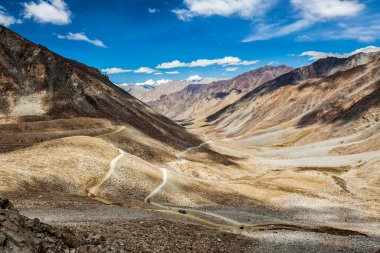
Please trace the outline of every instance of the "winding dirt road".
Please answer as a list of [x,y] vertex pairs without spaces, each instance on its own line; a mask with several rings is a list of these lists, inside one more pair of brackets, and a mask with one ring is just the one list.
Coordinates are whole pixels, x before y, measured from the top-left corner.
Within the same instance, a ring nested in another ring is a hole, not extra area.
[[168,170],[165,168],[161,168],[163,173],[163,176],[162,183],[153,191],[145,198],[144,202],[147,203],[149,202],[151,198],[152,198],[162,190],[167,183],[168,179]]
[[[251,230],[277,230],[281,229],[295,231],[300,231],[332,234],[337,235],[361,235],[366,236],[365,234],[355,231],[329,227],[309,226],[302,226],[290,224],[253,224],[243,223],[216,213],[186,208],[187,213],[186,217],[194,221],[202,223],[211,226],[224,229],[229,229],[248,228]],[[116,169],[118,162],[122,159],[125,154],[124,150],[118,149],[119,153],[110,163],[110,167],[106,174],[101,179],[101,180],[91,187],[87,188],[87,196],[106,205],[112,205],[116,204],[108,200],[98,196],[101,186],[112,176]],[[161,167],[163,175],[161,184],[156,188],[145,198],[144,202],[152,205],[160,209],[153,209],[160,212],[180,216],[184,214],[177,212],[182,209],[180,208],[164,205],[150,200],[160,193],[167,184],[169,179],[169,171],[171,170],[166,167]],[[210,140],[197,146],[189,148],[177,154],[176,155],[177,160],[167,163],[167,165],[172,164],[183,164],[189,161],[181,156],[192,150],[200,148],[212,142]],[[125,127],[121,127],[113,133],[122,131]],[[221,223],[215,221],[215,219],[223,222]]]
[[87,196],[95,199],[106,204],[111,204],[113,203],[109,201],[101,198],[98,195],[100,188],[107,180],[111,177],[115,170],[118,162],[125,154],[124,150],[118,149],[119,155],[113,159],[110,163],[110,167],[106,174],[105,174],[99,182],[92,186],[87,189]]
[[[165,186],[168,182],[168,169],[164,167],[162,167],[163,174],[163,178],[162,183],[145,198],[144,202],[152,204],[153,206],[170,210],[177,212],[181,209],[180,208],[170,207],[172,206],[167,206],[151,201],[152,198],[159,193],[160,193]],[[215,213],[192,209],[186,208],[186,212],[196,213],[212,217],[233,225],[238,226],[251,225],[249,224],[245,224],[227,217]],[[175,161],[170,162],[167,164],[183,164],[188,162],[188,160],[181,157],[183,156],[183,155],[192,150],[194,150],[202,147],[211,143],[212,141],[209,140],[197,146],[188,148],[188,149],[177,154],[176,153],[177,160]],[[200,219],[202,218],[198,218],[198,220]],[[196,217],[191,217],[194,218]]]
[[[195,209],[185,208],[187,213],[186,217],[195,221],[215,227],[225,229],[248,228],[252,230],[279,230],[302,231],[307,232],[322,233],[345,236],[358,235],[367,236],[364,234],[357,231],[329,227],[313,226],[306,226],[290,224],[259,224],[243,223],[219,214],[207,211],[203,211]],[[151,201],[153,197],[160,193],[168,182],[169,176],[169,170],[162,166],[163,178],[162,183],[145,198],[144,202],[161,209],[156,211],[158,211],[175,215],[184,215],[178,212],[181,208],[174,207],[165,205]],[[177,161],[170,162],[167,164],[181,164],[189,162],[181,156],[192,150],[199,148],[207,144],[211,143],[211,141],[207,141],[195,147],[191,147],[184,151],[177,154]],[[223,223],[215,223],[215,219],[225,222]],[[205,216],[214,218],[214,220],[205,218]]]

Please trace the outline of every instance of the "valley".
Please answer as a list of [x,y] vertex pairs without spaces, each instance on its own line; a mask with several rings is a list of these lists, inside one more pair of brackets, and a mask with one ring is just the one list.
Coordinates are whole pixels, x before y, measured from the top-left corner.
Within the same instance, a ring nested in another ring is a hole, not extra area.
[[[65,244],[76,252],[240,252],[378,252],[380,248],[380,117],[380,52],[361,53],[345,58],[329,57],[297,69],[284,66],[265,66],[229,80],[221,80],[205,84],[190,84],[147,105],[114,84],[96,69],[60,56],[23,38],[5,27],[0,27],[0,92],[0,196],[10,200],[21,215],[48,224],[61,231],[68,229],[78,236],[78,242]],[[34,252],[36,228],[28,227],[30,235],[22,237],[10,227],[1,225],[0,232],[9,240],[0,247],[11,246],[19,252]],[[18,216],[5,204],[1,211],[9,217]],[[63,240],[72,233],[64,232]]]

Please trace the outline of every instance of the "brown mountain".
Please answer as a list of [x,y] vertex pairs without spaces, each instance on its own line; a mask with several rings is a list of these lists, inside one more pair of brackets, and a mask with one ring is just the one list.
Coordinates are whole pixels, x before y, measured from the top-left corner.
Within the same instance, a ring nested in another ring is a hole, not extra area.
[[158,100],[148,103],[159,112],[173,119],[180,120],[186,119],[191,120],[196,118],[201,119],[221,109],[225,106],[233,102],[251,90],[264,83],[272,79],[292,70],[290,67],[284,66],[275,67],[273,66],[264,66],[264,67],[247,72],[232,79],[214,82],[206,85],[198,84],[191,84],[179,92],[173,93]]
[[172,145],[186,146],[188,142],[193,143],[197,141],[183,129],[165,117],[158,114],[122,89],[114,85],[106,76],[101,74],[98,70],[75,61],[64,58],[50,51],[46,48],[31,42],[4,27],[0,27],[0,117],[3,122],[9,122],[13,120],[36,121],[63,119],[82,117],[91,118],[100,118],[127,125],[137,129],[143,134]]
[[[251,138],[255,142],[261,134],[276,133],[277,137],[270,140],[269,134],[267,143],[276,144],[286,138],[290,144],[302,143],[342,136],[350,134],[363,132],[366,137],[371,136],[379,130],[380,80],[380,52],[367,54],[361,53],[348,58],[339,59],[331,57],[317,61],[311,65],[294,70],[258,87],[231,105],[208,117],[208,121],[221,132],[231,137],[236,137],[244,139]],[[368,145],[367,149],[373,149],[374,145]]]

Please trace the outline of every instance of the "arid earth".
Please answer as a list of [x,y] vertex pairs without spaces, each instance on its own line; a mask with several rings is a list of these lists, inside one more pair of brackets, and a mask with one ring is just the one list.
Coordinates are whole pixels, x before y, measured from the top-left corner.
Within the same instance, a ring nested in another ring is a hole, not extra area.
[[[229,100],[206,117],[203,110],[198,119],[182,118],[180,126],[115,86],[97,70],[66,59],[28,41],[5,28],[0,27],[0,72],[0,90],[5,94],[1,98],[0,123],[0,252],[353,252],[380,252],[380,225],[379,54],[359,54],[346,59],[329,58],[318,61],[312,65],[291,71],[285,67],[269,81],[264,77],[257,76],[257,80],[266,79],[236,101]],[[58,85],[67,79],[64,88]],[[57,67],[67,71],[56,71]]]

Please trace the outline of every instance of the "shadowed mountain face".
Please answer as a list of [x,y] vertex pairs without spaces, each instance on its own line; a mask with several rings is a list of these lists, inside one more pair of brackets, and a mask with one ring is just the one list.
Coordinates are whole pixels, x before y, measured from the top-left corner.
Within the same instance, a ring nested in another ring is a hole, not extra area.
[[[293,126],[298,128],[311,127],[318,129],[317,132],[325,131],[332,135],[340,135],[354,132],[368,128],[373,130],[379,128],[378,120],[380,100],[379,92],[380,78],[380,52],[365,54],[361,53],[348,58],[341,59],[335,58],[328,58],[320,60],[309,66],[294,70],[262,85],[247,94],[239,100],[207,118],[215,126],[222,132],[226,132],[231,136],[251,136],[259,130],[274,127],[288,128]],[[314,138],[323,138],[316,133]]]
[[221,109],[225,106],[233,102],[251,90],[270,80],[292,70],[290,67],[284,66],[275,67],[271,66],[264,66],[264,67],[245,73],[233,79],[214,82],[206,85],[198,84],[191,84],[182,90],[164,97],[155,101],[148,103],[159,112],[173,119],[179,120],[186,119],[201,119]]
[[130,125],[149,136],[172,144],[187,145],[186,143],[198,143],[192,136],[183,129],[165,117],[158,114],[123,90],[112,83],[106,76],[101,74],[98,70],[75,61],[64,58],[50,51],[46,48],[35,44],[29,41],[6,28],[0,26],[0,116],[6,123],[8,119],[37,120],[46,120],[78,117],[105,118],[115,122]]

